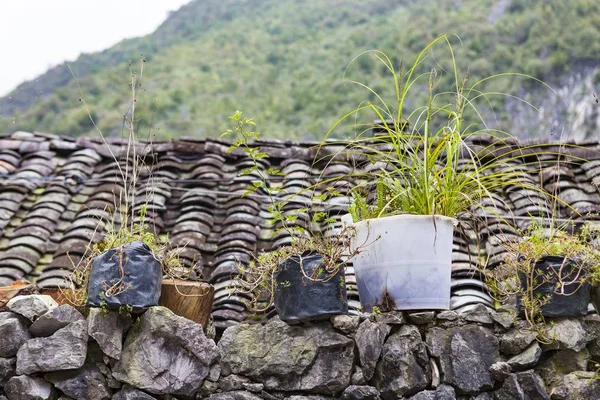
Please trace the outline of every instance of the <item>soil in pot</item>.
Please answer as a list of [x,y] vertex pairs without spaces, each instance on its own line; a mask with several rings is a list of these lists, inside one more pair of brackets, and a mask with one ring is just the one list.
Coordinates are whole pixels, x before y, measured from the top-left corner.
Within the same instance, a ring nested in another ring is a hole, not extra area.
[[[318,254],[307,255],[290,257],[281,262],[279,271],[276,275],[275,308],[281,320],[291,324],[295,323],[327,319],[333,315],[344,314],[348,312],[345,278],[345,269],[342,264],[335,275],[330,275],[324,270],[322,257]],[[305,275],[315,277],[315,280],[307,279]],[[304,270],[303,274],[300,268]]]
[[[581,268],[578,264],[571,260],[565,261],[564,257],[556,256],[543,256],[534,266],[537,286],[533,291],[533,296],[549,297],[549,301],[544,304],[541,308],[541,314],[545,317],[570,317],[583,316],[587,315],[588,307],[591,296],[591,285],[586,282],[582,284],[576,277]],[[561,282],[573,282],[564,286],[564,294],[558,293],[557,284],[558,280],[557,276],[561,276]],[[521,273],[519,276],[522,290],[527,290],[528,283],[525,274]],[[521,298],[517,297],[518,308],[522,311],[521,302]]]

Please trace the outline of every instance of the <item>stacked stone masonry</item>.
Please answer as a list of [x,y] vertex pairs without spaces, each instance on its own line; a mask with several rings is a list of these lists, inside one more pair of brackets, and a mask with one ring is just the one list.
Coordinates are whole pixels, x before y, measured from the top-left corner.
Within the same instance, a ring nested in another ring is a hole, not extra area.
[[538,344],[535,334],[527,330],[511,310],[492,311],[481,305],[459,314],[453,311],[404,313],[396,312],[364,316],[335,316],[330,321],[292,326],[277,320],[264,324],[243,324],[228,328],[217,342],[206,337],[201,326],[162,307],[152,307],[142,315],[133,317],[91,308],[86,318],[70,305],[57,306],[47,295],[16,296],[0,314],[0,400],[54,399],[95,400],[208,399],[217,400],[290,399],[412,399],[416,400],[477,399],[600,399],[600,380],[595,379],[596,361],[600,361],[600,317],[594,314],[581,319],[554,320],[551,330],[553,344]]

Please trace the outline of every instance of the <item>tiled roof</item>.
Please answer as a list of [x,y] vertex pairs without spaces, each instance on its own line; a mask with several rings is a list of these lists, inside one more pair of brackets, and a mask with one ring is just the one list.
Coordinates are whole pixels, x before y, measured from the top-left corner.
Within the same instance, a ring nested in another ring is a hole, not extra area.
[[[115,198],[123,188],[117,173],[119,167],[112,156],[122,154],[121,141],[104,142],[100,139],[61,137],[49,134],[17,132],[0,138],[0,286],[21,278],[35,280],[40,286],[55,287],[81,257],[89,243],[100,239],[105,222],[112,218]],[[241,151],[227,153],[228,143],[217,139],[182,138],[170,141],[136,145],[136,151],[154,164],[151,174],[143,173],[137,185],[136,205],[148,203],[148,217],[153,221],[158,234],[168,234],[173,246],[184,247],[181,254],[183,262],[216,286],[216,294],[213,315],[218,326],[224,326],[246,318],[242,299],[238,296],[227,296],[226,288],[232,273],[236,273],[235,260],[248,261],[255,251],[284,244],[289,239],[282,234],[273,237],[274,227],[270,225],[266,199],[259,196],[240,197],[251,178],[237,175],[251,164]],[[467,224],[456,232],[453,268],[453,305],[457,307],[478,299],[490,300],[477,272],[484,262],[493,267],[505,256],[494,233],[517,234],[499,218],[488,217],[485,224]],[[559,197],[583,214],[600,211],[600,144],[588,143],[565,151],[574,156],[558,167],[531,172],[530,179],[550,190],[557,188]],[[269,154],[270,165],[282,170],[287,176],[271,184],[284,186],[291,193],[323,179],[352,172],[352,160],[342,155],[328,163],[313,163],[318,150],[317,143],[296,143],[280,141],[260,141],[260,148]],[[528,223],[528,214],[553,213],[541,201],[538,194],[516,189],[498,194],[505,202],[488,203],[519,226]],[[344,198],[310,206],[339,218],[345,211]],[[555,165],[557,146],[544,147],[547,156],[539,157],[540,165]],[[311,203],[309,197],[300,195],[287,205],[286,211],[302,208]],[[349,267],[348,278],[352,307],[358,307],[352,271]],[[569,218],[576,216],[574,210],[561,206],[554,217]],[[344,146],[331,143],[318,154],[336,154]],[[514,143],[526,154],[530,144]],[[311,219],[299,217],[297,224],[305,224]],[[348,186],[340,183],[340,192],[347,191]]]

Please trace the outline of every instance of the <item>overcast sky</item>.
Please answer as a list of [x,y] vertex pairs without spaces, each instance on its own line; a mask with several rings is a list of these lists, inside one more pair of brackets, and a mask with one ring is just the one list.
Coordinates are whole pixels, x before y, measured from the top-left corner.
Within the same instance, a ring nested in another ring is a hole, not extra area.
[[73,61],[79,54],[99,51],[109,47],[124,39],[148,34],[155,30],[165,19],[169,11],[175,10],[191,0],[0,0],[0,96],[5,95],[23,81],[32,79],[45,72],[48,68],[67,60]]

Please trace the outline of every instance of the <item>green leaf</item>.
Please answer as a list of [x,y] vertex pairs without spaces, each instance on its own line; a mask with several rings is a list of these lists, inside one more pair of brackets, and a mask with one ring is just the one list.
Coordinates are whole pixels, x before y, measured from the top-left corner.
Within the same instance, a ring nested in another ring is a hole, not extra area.
[[257,189],[257,187],[251,186],[250,185],[242,195],[241,197],[245,197],[250,194],[254,193]]
[[267,171],[268,174],[274,176],[285,176],[286,174],[281,171],[278,169],[277,169],[270,167]]
[[238,175],[239,176],[244,176],[249,175],[257,171],[257,169],[256,167],[253,167],[242,170]]

